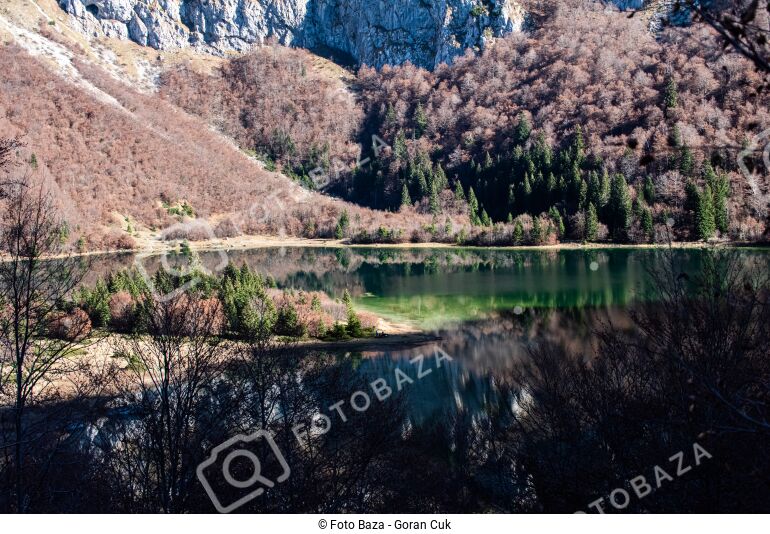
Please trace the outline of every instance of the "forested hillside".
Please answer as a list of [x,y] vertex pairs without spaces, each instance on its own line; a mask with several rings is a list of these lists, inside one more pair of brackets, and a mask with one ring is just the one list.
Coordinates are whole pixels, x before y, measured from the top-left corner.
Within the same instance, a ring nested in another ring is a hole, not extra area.
[[[528,2],[528,30],[490,41],[483,52],[472,52],[430,71],[408,64],[348,71],[306,51],[273,44],[224,59],[192,53],[156,51],[114,39],[83,37],[53,0],[41,0],[33,4],[12,0],[0,15],[0,35],[5,43],[0,58],[0,138],[18,137],[24,143],[16,173],[30,173],[52,184],[74,223],[67,235],[94,248],[133,247],[138,239],[190,217],[209,222],[217,237],[256,234],[332,237],[359,242],[435,242],[509,245],[604,241],[640,243],[674,240],[760,241],[768,237],[768,177],[761,160],[770,118],[767,75],[758,64],[725,44],[707,23],[670,27],[653,34],[646,15],[630,17],[604,2],[539,0]],[[756,174],[752,184],[739,166],[739,156],[746,147],[755,151],[743,159]]]
[[[374,133],[393,147],[371,165],[341,176],[328,190],[361,204],[384,210],[421,212],[440,219],[447,214],[467,214],[485,242],[545,243],[568,239],[637,242],[723,238],[752,241],[764,237],[767,220],[767,198],[753,190],[738,169],[738,155],[770,122],[768,91],[760,91],[764,77],[749,60],[725,48],[708,26],[674,27],[654,36],[643,17],[629,17],[599,2],[549,2],[533,32],[508,36],[480,55],[469,54],[432,72],[409,65],[378,69],[361,68],[353,85],[357,102],[333,101],[331,89],[308,78],[286,52],[266,61],[267,52],[236,60],[211,77],[179,70],[166,75],[163,91],[167,97],[191,111],[220,121],[241,143],[282,164],[306,183],[311,169],[333,167],[334,157],[350,157],[344,151],[353,131],[365,145]],[[262,120],[254,123],[252,102],[259,100]],[[286,93],[299,96],[286,105]],[[259,64],[257,73],[244,69]]]

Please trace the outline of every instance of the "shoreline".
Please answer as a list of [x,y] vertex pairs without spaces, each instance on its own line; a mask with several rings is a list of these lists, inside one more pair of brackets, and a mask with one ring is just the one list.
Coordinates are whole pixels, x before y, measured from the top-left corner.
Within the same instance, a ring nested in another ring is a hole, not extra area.
[[[153,239],[145,239],[140,241],[141,246],[130,249],[113,249],[66,253],[46,257],[46,259],[53,259],[69,257],[90,257],[123,254],[131,254],[148,257],[161,255],[178,250],[182,242],[186,242],[190,250],[195,252],[242,251],[277,248],[381,249],[449,249],[523,251],[599,250],[614,250],[694,249],[770,249],[770,242],[682,242],[631,244],[609,243],[587,243],[567,242],[550,245],[494,246],[463,245],[435,242],[411,243],[388,243],[360,244],[351,243],[347,240],[269,236],[241,236],[233,238],[221,238],[199,241],[174,240],[164,241]],[[6,255],[0,255],[0,261],[6,261]]]

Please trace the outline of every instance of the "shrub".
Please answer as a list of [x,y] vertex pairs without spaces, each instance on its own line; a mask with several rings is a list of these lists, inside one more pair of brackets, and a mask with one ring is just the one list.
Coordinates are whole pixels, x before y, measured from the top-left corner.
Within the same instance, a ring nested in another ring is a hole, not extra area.
[[283,299],[277,310],[277,315],[273,332],[277,335],[300,338],[305,336],[307,332],[306,326],[300,322],[296,309],[292,303],[287,299]]
[[92,332],[92,324],[88,314],[82,308],[76,308],[69,312],[62,311],[52,314],[48,324],[48,330],[50,335],[56,338],[71,341],[78,341],[87,337]]
[[131,332],[135,330],[138,324],[139,314],[137,303],[133,296],[127,291],[120,291],[109,297],[109,326],[119,332]]
[[347,331],[346,326],[341,323],[336,322],[331,330],[326,335],[325,339],[331,341],[341,341],[351,339]]

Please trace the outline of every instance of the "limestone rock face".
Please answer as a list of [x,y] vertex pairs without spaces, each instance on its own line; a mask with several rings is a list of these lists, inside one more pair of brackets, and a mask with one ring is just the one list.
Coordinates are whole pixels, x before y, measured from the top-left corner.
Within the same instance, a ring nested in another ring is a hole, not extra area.
[[347,56],[357,63],[378,66],[409,62],[428,68],[449,61],[469,48],[482,48],[489,40],[521,29],[526,14],[516,0],[59,0],[61,7],[73,16],[82,31],[91,34],[103,33],[110,37],[127,38],[143,45],[165,50],[191,46],[213,52],[242,51],[273,38],[283,45],[294,45],[325,50],[333,55]]

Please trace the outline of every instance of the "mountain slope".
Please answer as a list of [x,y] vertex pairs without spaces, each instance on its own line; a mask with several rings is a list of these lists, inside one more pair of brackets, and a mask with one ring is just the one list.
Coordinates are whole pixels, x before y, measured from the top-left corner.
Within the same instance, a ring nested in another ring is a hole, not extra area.
[[[195,117],[159,98],[152,85],[152,64],[146,63],[145,50],[125,50],[118,61],[110,43],[81,40],[61,21],[49,26],[38,3],[33,12],[24,10],[30,3],[17,2],[0,15],[0,36],[4,43],[0,59],[0,130],[5,137],[19,135],[26,146],[20,157],[26,164],[15,170],[49,182],[55,189],[73,230],[72,236],[84,235],[93,248],[132,247],[132,234],[155,231],[176,223],[175,208],[187,203],[198,217],[209,221],[215,233],[225,237],[242,233],[283,233],[308,236],[332,236],[341,211],[349,211],[352,231],[365,227],[400,224],[396,215],[372,211],[307,191],[282,174],[265,170],[260,162],[245,154],[232,142]],[[205,66],[209,58],[182,56]],[[180,59],[164,57],[168,62]]]

